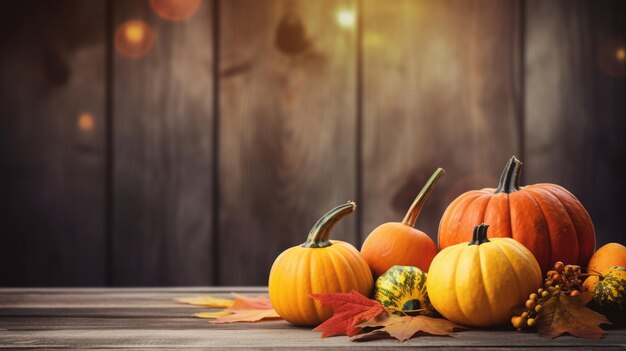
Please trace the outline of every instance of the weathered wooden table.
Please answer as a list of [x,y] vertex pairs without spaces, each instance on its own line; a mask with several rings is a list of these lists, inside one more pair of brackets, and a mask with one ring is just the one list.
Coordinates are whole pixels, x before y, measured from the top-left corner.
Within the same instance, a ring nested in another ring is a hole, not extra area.
[[463,347],[490,350],[533,347],[542,348],[601,348],[626,349],[626,329],[610,330],[606,338],[599,340],[584,340],[567,336],[550,341],[533,334],[520,333],[512,331],[465,331],[453,337],[418,337],[401,344],[394,340],[380,340],[361,343],[349,342],[347,337],[320,338],[320,334],[307,328],[299,328],[282,321],[217,325],[209,324],[207,320],[192,318],[193,313],[208,309],[185,305],[172,301],[177,297],[192,296],[208,294],[226,297],[230,291],[251,294],[266,293],[264,288],[244,288],[221,287],[215,288],[38,288],[31,289],[13,288],[0,289],[0,348],[16,349],[21,348],[122,348],[160,349],[202,348],[289,349],[323,349],[356,348],[382,349],[406,347],[450,348]]

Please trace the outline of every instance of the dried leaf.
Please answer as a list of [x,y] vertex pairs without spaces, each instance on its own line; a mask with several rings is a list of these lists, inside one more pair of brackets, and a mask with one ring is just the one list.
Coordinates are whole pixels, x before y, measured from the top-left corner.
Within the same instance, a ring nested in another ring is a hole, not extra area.
[[231,299],[227,299],[217,298],[210,296],[197,296],[193,297],[189,297],[177,298],[175,300],[179,302],[193,305],[214,308],[228,308],[232,306],[235,301]]
[[281,318],[273,308],[269,299],[267,296],[250,297],[234,293],[230,293],[236,298],[234,300],[217,298],[210,296],[201,296],[185,298],[177,298],[176,301],[194,305],[215,308],[225,308],[224,310],[213,312],[203,312],[194,314],[194,317],[213,319],[210,323],[218,324],[223,323],[246,322],[256,322],[261,320],[276,319]]
[[316,331],[322,331],[322,338],[338,335],[343,335],[354,336],[362,329],[356,325],[363,321],[372,319],[379,315],[385,311],[384,307],[378,302],[370,299],[353,290],[349,293],[312,294],[308,297],[319,301],[325,307],[332,309],[334,315],[330,318],[315,328]]
[[586,304],[592,296],[588,292],[576,297],[566,296],[560,293],[554,295],[547,301],[543,305],[543,310],[540,316],[537,320],[537,329],[540,335],[552,339],[557,337],[565,333],[568,333],[574,336],[589,339],[600,339],[607,333],[598,326],[602,324],[611,324],[605,316],[586,307]]
[[193,317],[200,318],[214,319],[220,317],[232,315],[232,313],[231,312],[223,311],[218,311],[216,312],[205,312],[195,313]]
[[274,309],[252,309],[230,310],[226,310],[233,313],[227,316],[216,318],[209,323],[218,324],[228,323],[243,322],[257,322],[263,320],[279,319],[281,318]]
[[383,327],[363,334],[359,334],[351,338],[351,341],[362,341],[380,338],[386,336],[391,337],[403,342],[419,334],[443,336],[451,336],[455,331],[467,329],[442,318],[433,318],[425,316],[399,316],[394,314],[384,313],[374,319],[365,321],[359,324],[358,327]]
[[239,310],[262,309],[271,309],[273,308],[269,299],[267,296],[247,297],[247,296],[235,293],[231,293],[235,298],[232,304],[229,308],[229,310]]

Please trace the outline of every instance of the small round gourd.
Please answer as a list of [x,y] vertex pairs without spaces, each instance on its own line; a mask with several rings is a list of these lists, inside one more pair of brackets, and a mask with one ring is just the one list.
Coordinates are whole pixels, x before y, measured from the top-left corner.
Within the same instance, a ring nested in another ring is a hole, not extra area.
[[378,301],[385,307],[391,310],[404,311],[408,314],[416,314],[429,316],[434,314],[434,309],[428,297],[426,281],[428,275],[417,267],[395,265],[377,279],[375,285],[374,299]]
[[596,276],[590,276],[585,280],[584,285],[589,291],[593,291],[593,297],[589,304],[589,307],[603,314],[615,324],[622,324],[626,323],[626,267],[614,266],[605,271],[599,278]]
[[438,179],[445,174],[443,168],[438,168],[424,186],[412,204],[402,222],[390,222],[380,225],[371,232],[362,245],[361,254],[368,263],[375,277],[380,276],[395,265],[412,266],[417,267],[424,271],[428,271],[431,261],[437,253],[435,243],[428,235],[414,227],[422,208]]
[[370,269],[355,247],[348,243],[336,240],[329,240],[330,233],[335,223],[355,210],[356,206],[355,202],[348,202],[329,211],[313,226],[305,243],[288,249],[279,255],[272,266],[269,278],[269,293],[272,306],[282,318],[295,325],[308,326],[316,326],[332,316],[332,311],[322,306],[319,302],[309,298],[309,294],[332,293],[348,293],[354,290],[366,296],[370,295],[373,284],[373,280]]
[[472,327],[487,327],[505,324],[510,320],[513,308],[522,304],[537,287],[541,286],[542,276],[539,264],[530,251],[521,244],[510,238],[499,238],[487,239],[487,224],[482,224],[475,227],[472,241],[447,247],[435,257],[428,272],[427,289],[430,300],[437,311],[452,322]]
[[626,247],[618,243],[608,243],[597,250],[590,259],[587,268],[588,272],[597,274],[606,272],[610,267],[617,266],[626,267]]

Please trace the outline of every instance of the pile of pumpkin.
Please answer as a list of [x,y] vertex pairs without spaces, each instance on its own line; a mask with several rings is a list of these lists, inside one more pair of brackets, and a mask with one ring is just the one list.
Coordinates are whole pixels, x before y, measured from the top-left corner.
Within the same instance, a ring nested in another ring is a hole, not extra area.
[[498,187],[468,191],[449,204],[440,221],[438,234],[439,252],[430,237],[414,227],[425,201],[444,172],[440,167],[421,190],[402,222],[385,223],[376,228],[365,240],[360,252],[349,243],[329,239],[334,223],[355,210],[356,204],[352,202],[336,207],[324,215],[312,228],[305,243],[286,250],[275,261],[269,276],[269,292],[272,305],[281,317],[295,325],[312,326],[320,324],[331,316],[332,312],[310,298],[309,294],[358,292],[372,297],[388,309],[430,315],[438,313],[452,322],[471,327],[488,327],[501,325],[511,321],[513,307],[522,305],[541,285],[545,274],[552,275],[555,262],[573,263],[567,269],[585,267],[590,274],[583,286],[594,293],[591,305],[617,323],[624,322],[626,310],[626,247],[616,243],[610,243],[595,251],[595,232],[590,216],[577,198],[563,187],[553,184],[538,184],[521,187],[519,181],[521,162],[513,156],[503,171]]

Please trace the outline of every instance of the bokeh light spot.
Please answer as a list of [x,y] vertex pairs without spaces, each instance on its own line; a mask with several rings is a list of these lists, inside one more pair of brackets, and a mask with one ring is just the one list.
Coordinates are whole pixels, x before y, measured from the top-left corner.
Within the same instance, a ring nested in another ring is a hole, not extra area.
[[180,21],[188,19],[196,13],[201,4],[201,0],[150,0],[150,5],[154,12],[164,19],[172,21]]
[[77,121],[77,125],[80,131],[88,132],[92,131],[95,125],[94,117],[90,114],[90,113],[87,112],[80,114]]
[[142,26],[138,24],[131,24],[127,26],[126,26],[124,30],[126,30],[124,34],[127,41],[133,43],[140,43],[144,37],[145,36],[145,32]]
[[152,31],[148,25],[144,21],[138,20],[129,20],[120,25],[117,30],[115,36],[115,49],[121,54],[128,57],[137,58],[146,54],[151,48],[154,40]]
[[356,21],[354,12],[350,10],[342,10],[337,13],[337,22],[338,22],[340,26],[348,28],[354,27]]

